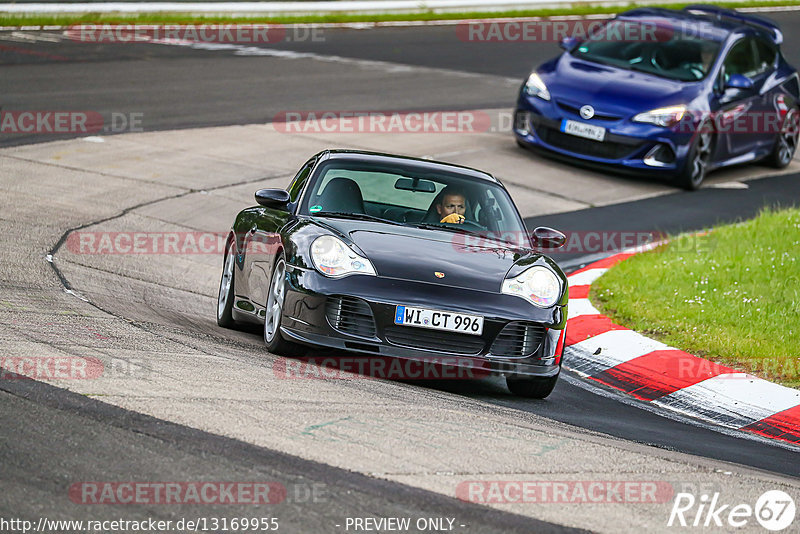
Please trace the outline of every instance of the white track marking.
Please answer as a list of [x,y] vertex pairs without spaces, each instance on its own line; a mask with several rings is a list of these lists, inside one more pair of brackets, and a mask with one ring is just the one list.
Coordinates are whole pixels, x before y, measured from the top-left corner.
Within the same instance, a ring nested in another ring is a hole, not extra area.
[[588,285],[592,283],[609,269],[605,268],[596,268],[587,270],[568,277],[569,285],[570,287],[577,286]]
[[[570,353],[592,362],[594,368],[610,368],[626,362],[654,351],[671,349],[668,345],[651,339],[630,330],[612,330],[584,340],[569,347]],[[599,354],[595,353],[600,349]]]
[[323,62],[353,65],[368,69],[378,70],[389,73],[425,72],[443,74],[467,79],[492,78],[511,87],[517,86],[520,81],[516,78],[498,76],[438,68],[402,64],[384,61],[359,59],[340,56],[283,50],[253,46],[222,43],[203,43],[181,40],[155,39],[150,43],[173,46],[182,46],[202,50],[228,50],[239,56],[264,56],[290,60],[307,59]]
[[601,313],[594,307],[588,299],[569,299],[569,318],[578,317],[584,315],[597,315]]
[[29,33],[17,31],[13,31],[10,36],[25,42],[45,42],[58,43],[63,41],[63,37],[61,34],[53,33]]
[[36,42],[50,42],[59,43],[63,41],[63,37],[59,34],[50,33],[46,34],[29,33],[18,31],[14,31],[10,33],[0,33],[0,40],[7,41],[30,44]]
[[739,428],[763,419],[800,404],[800,391],[778,385],[756,377],[742,373],[718,375],[655,400],[657,404],[667,406],[674,410],[706,418],[735,428]]

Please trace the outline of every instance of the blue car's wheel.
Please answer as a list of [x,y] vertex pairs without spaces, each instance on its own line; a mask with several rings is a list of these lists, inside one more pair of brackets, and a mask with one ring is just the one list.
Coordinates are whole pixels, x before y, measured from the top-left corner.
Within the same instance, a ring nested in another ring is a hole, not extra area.
[[693,190],[698,189],[704,180],[706,175],[713,151],[714,141],[714,136],[709,122],[705,122],[698,126],[698,130],[683,166],[676,179],[677,185],[687,190]]
[[787,114],[783,125],[781,131],[777,136],[772,153],[767,157],[766,162],[770,165],[776,168],[784,168],[790,164],[797,150],[798,140],[800,133],[800,110],[793,108]]

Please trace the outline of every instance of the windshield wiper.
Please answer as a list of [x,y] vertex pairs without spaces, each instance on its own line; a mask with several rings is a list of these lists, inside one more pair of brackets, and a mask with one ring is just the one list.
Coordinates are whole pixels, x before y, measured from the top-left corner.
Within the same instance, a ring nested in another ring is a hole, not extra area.
[[508,248],[524,250],[529,250],[530,248],[522,244],[495,236],[491,232],[470,230],[462,227],[454,226],[444,226],[434,223],[427,223],[422,222],[410,224],[415,227],[427,229],[442,230],[479,236],[485,240],[490,240],[498,243],[502,243],[508,245]]
[[648,69],[640,67],[638,64],[630,64],[629,66],[630,70],[632,70],[643,73],[652,75],[657,77],[671,80],[675,80],[675,78],[664,73]]
[[329,217],[349,219],[360,220],[366,220],[404,226],[403,224],[395,221],[363,213],[339,212],[319,212],[311,214],[312,216],[323,217]]
[[620,64],[609,61],[607,58],[600,58],[599,56],[595,56],[588,52],[583,53],[579,53],[580,55],[573,54],[573,57],[586,61],[600,64],[606,66],[620,68],[624,70],[628,70],[627,64]]

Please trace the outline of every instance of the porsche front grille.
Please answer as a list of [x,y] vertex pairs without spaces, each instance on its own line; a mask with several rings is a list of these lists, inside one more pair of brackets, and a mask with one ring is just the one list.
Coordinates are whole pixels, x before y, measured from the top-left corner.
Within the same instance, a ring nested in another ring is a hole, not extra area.
[[544,338],[545,328],[539,324],[526,322],[509,322],[497,336],[491,347],[490,351],[492,355],[497,356],[513,358],[520,358],[529,356],[537,351],[541,345]]
[[374,338],[376,334],[376,330],[374,318],[371,308],[366,301],[358,298],[346,296],[335,296],[328,298],[326,305],[326,317],[330,325],[337,331],[355,336],[370,338]]
[[483,339],[478,336],[404,326],[387,326],[384,330],[385,339],[393,344],[409,348],[430,350],[448,353],[467,354],[479,354],[485,346]]

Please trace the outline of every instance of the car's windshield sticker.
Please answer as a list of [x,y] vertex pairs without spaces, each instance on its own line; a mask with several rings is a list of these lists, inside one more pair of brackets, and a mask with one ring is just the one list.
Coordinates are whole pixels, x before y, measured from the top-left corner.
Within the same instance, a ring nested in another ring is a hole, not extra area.
[[310,212],[315,213],[320,211],[323,209],[321,205],[316,205],[309,208],[309,210]]

